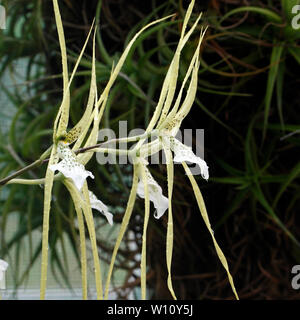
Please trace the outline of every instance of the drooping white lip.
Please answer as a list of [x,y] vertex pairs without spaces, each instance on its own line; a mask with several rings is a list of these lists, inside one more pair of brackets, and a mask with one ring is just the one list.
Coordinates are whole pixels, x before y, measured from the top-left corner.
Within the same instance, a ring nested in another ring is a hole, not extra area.
[[0,280],[1,282],[4,276],[4,274],[7,269],[9,265],[8,264],[6,261],[0,259]]
[[[163,195],[162,190],[162,189],[156,181],[155,181],[147,167],[145,165],[144,169],[146,172],[148,187],[149,197],[150,201],[152,201],[156,210],[155,214],[154,212],[154,216],[157,220],[158,219],[163,215],[168,208],[168,204],[169,204],[168,198]],[[139,197],[144,198],[145,198],[144,188],[144,184],[141,176],[137,187],[137,193]]]
[[113,214],[108,211],[108,207],[101,201],[90,191],[89,190],[90,203],[92,208],[97,210],[101,212],[107,219],[108,223],[111,225],[113,225]]
[[8,269],[9,264],[5,261],[1,259],[0,260],[0,270],[2,271],[6,271],[7,267]]
[[209,168],[204,160],[197,156],[193,153],[192,148],[185,145],[175,138],[171,138],[170,142],[170,146],[174,153],[174,162],[180,162],[178,163],[185,162],[185,161],[195,163],[199,165],[201,170],[201,174],[204,179],[207,180],[209,179]]
[[88,176],[94,179],[93,174],[89,171],[85,170],[85,166],[78,161],[75,155],[69,147],[63,143],[60,142],[58,145],[58,152],[59,156],[62,160],[58,163],[54,165],[50,165],[50,169],[54,172],[58,170],[67,178],[73,179],[72,180],[79,191],[81,190]]

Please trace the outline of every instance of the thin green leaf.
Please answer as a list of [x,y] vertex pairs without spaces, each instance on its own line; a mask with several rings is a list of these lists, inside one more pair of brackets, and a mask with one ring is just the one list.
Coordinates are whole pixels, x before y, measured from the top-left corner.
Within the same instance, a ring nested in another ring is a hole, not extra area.
[[271,66],[268,74],[268,78],[266,92],[265,101],[264,122],[263,136],[263,140],[264,140],[266,133],[268,123],[268,119],[271,105],[272,98],[277,75],[280,61],[281,57],[284,47],[281,45],[276,45],[273,47],[271,56],[270,63]]
[[220,21],[220,24],[229,17],[235,14],[246,12],[250,12],[259,14],[266,18],[266,20],[272,22],[280,24],[282,24],[282,18],[276,13],[275,12],[265,8],[256,7],[252,6],[242,6],[244,7],[237,8],[230,11],[224,15]]

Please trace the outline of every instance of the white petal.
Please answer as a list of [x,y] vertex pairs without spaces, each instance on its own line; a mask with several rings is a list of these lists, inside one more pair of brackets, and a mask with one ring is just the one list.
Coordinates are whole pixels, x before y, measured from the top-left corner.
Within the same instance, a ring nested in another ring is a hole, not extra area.
[[5,261],[1,259],[0,260],[0,271],[6,271],[7,267],[8,269],[9,264]]
[[1,282],[3,278],[6,270],[8,267],[8,263],[5,261],[0,259],[0,280]]
[[175,156],[174,157],[174,162],[184,162],[186,161],[194,163],[199,164],[201,172],[202,177],[207,180],[209,177],[208,167],[205,161],[199,157],[194,154],[191,147],[189,147],[183,144],[178,140],[174,138],[172,139],[171,140],[171,147],[174,152]]
[[106,218],[109,224],[112,225],[113,225],[113,215],[108,211],[108,207],[101,201],[90,191],[89,190],[90,203],[92,208],[97,210],[101,212]]
[[[163,196],[162,191],[162,189],[154,179],[151,174],[147,168],[145,168],[146,170],[148,186],[149,193],[149,197],[150,201],[152,201],[156,210],[154,217],[158,219],[163,215],[168,208],[169,205],[167,197]],[[137,193],[139,197],[143,198],[145,197],[144,190],[144,186],[142,178],[140,178],[137,188]]]
[[62,145],[60,142],[58,145],[58,154],[63,160],[58,163],[54,165],[50,165],[50,169],[55,172],[57,170],[61,172],[65,177],[72,179],[75,185],[80,192],[86,179],[89,175],[92,178],[94,178],[93,174],[89,171],[85,170],[84,165],[79,163],[75,155],[67,145]]

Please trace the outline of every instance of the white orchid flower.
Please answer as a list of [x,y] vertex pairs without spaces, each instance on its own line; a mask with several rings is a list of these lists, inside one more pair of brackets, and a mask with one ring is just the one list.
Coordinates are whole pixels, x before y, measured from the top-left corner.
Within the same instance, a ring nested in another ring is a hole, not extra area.
[[157,139],[149,143],[143,145],[140,150],[141,157],[147,157],[152,155],[158,152],[163,148],[163,144],[168,148],[169,148],[174,152],[174,156],[173,161],[177,163],[188,162],[194,163],[199,165],[200,167],[201,174],[204,179],[208,180],[209,176],[209,172],[207,164],[203,159],[194,154],[191,147],[187,146],[182,143],[176,138],[172,135],[175,131],[171,131],[163,130],[160,135],[161,139]]
[[187,161],[189,162],[198,164],[200,166],[201,174],[204,179],[208,180],[209,176],[209,173],[208,168],[209,168],[204,160],[194,154],[191,147],[187,146],[182,143],[177,139],[173,137],[170,137],[170,147],[174,154],[175,155],[173,161],[179,163],[185,162]]
[[[77,159],[75,154],[69,147],[67,143],[60,141],[58,145],[57,151],[59,156],[62,160],[57,164],[50,166],[50,169],[55,172],[57,170],[61,172],[66,178],[70,178],[83,197],[81,190],[87,177],[89,176],[92,178],[94,178],[93,174],[89,171],[85,170],[84,165],[80,163]],[[108,211],[108,207],[101,201],[97,198],[93,192],[89,191],[89,198],[91,207],[101,212],[106,218],[109,224],[112,225],[113,223],[113,215]]]
[[[154,216],[157,220],[158,219],[163,215],[168,208],[168,198],[164,196],[162,192],[162,188],[159,185],[154,179],[145,164],[140,164],[143,165],[146,172],[149,194],[149,199],[153,202],[155,209],[156,207],[156,213],[155,211]],[[144,187],[144,185],[142,177],[140,175],[139,181],[137,187],[137,193],[139,197],[144,198],[145,198]]]
[[73,151],[69,148],[68,144],[63,142],[58,143],[57,151],[59,156],[62,160],[58,164],[52,165],[49,167],[54,173],[57,169],[67,178],[73,179],[72,180],[79,191],[81,190],[86,179],[89,176],[94,179],[93,174],[89,171],[85,170],[84,165],[77,160],[76,156]]
[[90,204],[92,208],[97,210],[101,212],[106,218],[109,224],[112,225],[113,225],[113,214],[108,211],[108,207],[101,201],[97,198],[93,192],[89,191],[89,194]]
[[5,289],[5,273],[9,265],[8,264],[6,261],[0,259],[0,289]]

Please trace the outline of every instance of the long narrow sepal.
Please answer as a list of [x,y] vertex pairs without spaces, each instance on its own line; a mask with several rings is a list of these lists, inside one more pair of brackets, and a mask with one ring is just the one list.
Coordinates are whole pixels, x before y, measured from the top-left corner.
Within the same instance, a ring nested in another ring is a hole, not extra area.
[[81,259],[81,268],[82,290],[82,294],[83,300],[87,300],[87,263],[86,250],[85,231],[83,214],[80,202],[81,199],[77,198],[79,196],[78,195],[74,189],[74,185],[69,181],[65,180],[65,184],[72,198],[77,216],[79,232],[80,245]]
[[147,174],[145,168],[143,164],[139,164],[140,175],[141,175],[144,187],[145,210],[144,218],[144,222],[142,240],[142,244],[141,265],[141,298],[142,300],[146,300],[146,276],[147,272],[146,267],[147,267],[146,260],[146,256],[147,234],[147,229],[149,220],[150,212],[150,203],[148,186],[147,179]]
[[230,284],[233,292],[237,300],[239,300],[239,298],[234,284],[233,279],[230,273],[228,264],[226,258],[218,244],[215,238],[209,219],[204,201],[199,187],[189,168],[185,162],[182,163],[182,164],[191,183],[197,202],[200,211],[203,219],[210,234],[212,238],[216,251],[217,254],[221,262],[227,273],[229,281]]
[[138,174],[136,165],[134,165],[133,181],[125,213],[123,218],[118,236],[115,245],[112,255],[110,264],[107,277],[105,289],[104,299],[107,300],[108,298],[110,283],[113,269],[118,251],[124,235],[127,229],[128,224],[132,213],[136,198],[138,179]]
[[172,198],[174,178],[174,168],[171,150],[170,149],[170,145],[163,143],[163,147],[166,157],[167,172],[168,190],[168,199],[169,203],[168,210],[168,221],[167,228],[166,251],[166,258],[168,273],[168,278],[167,282],[168,288],[174,300],[177,300],[173,287],[172,281],[171,270],[173,250],[174,237],[173,224],[172,202]]

